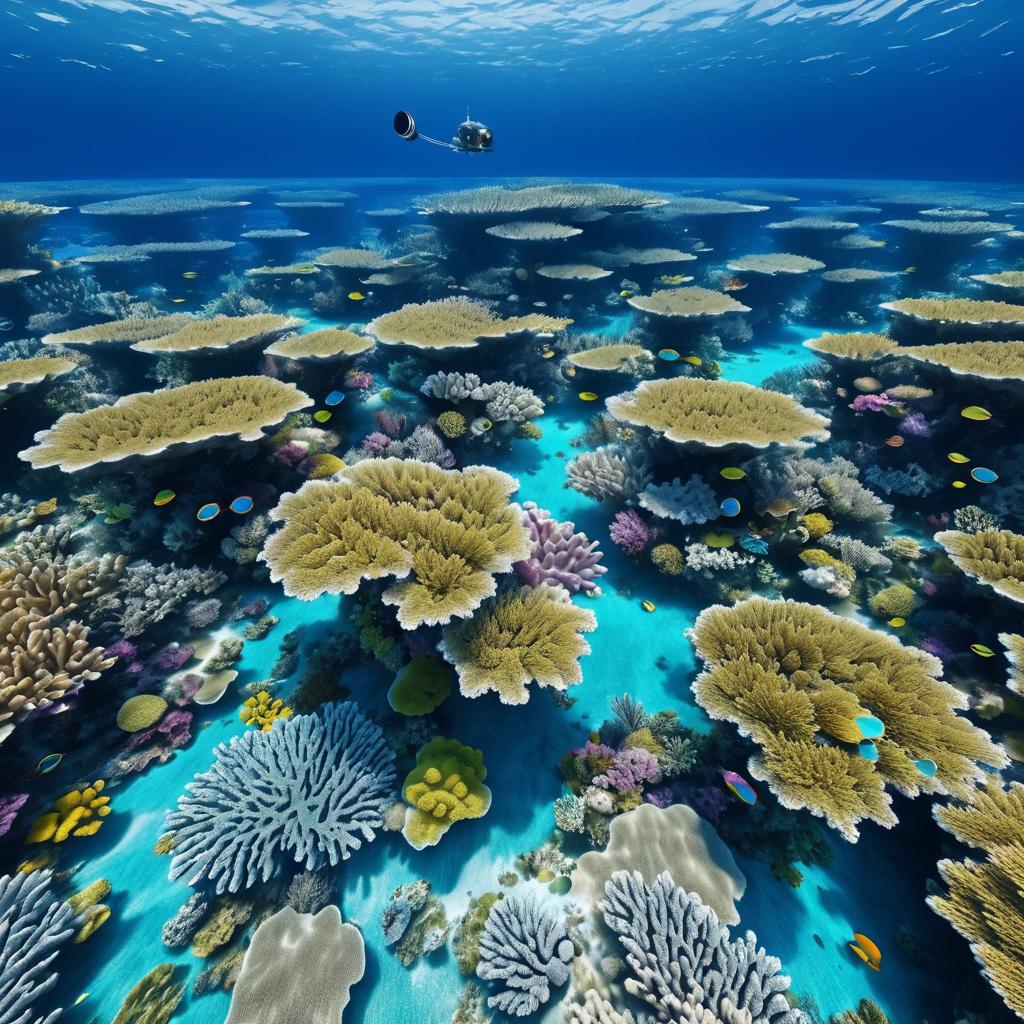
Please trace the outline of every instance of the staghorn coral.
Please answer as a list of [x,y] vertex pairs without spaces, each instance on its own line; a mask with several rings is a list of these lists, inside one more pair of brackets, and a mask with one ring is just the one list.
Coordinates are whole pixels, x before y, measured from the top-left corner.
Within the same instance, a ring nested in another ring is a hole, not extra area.
[[751,309],[724,293],[701,287],[684,287],[658,290],[647,296],[632,296],[626,301],[634,308],[655,316],[676,319],[708,318],[730,313],[748,313]]
[[903,299],[880,304],[881,309],[926,323],[950,323],[983,326],[1001,325],[1008,326],[1024,326],[1024,306],[992,301],[956,298],[952,299]]
[[365,951],[362,935],[354,925],[343,922],[337,906],[327,906],[315,914],[299,913],[287,905],[259,925],[248,947],[233,992],[226,1024],[252,1024],[257,1021],[302,1021],[311,1024],[340,1024],[350,999],[350,990],[363,976],[365,969]]
[[781,962],[756,946],[756,936],[749,930],[743,938],[731,939],[729,931],[699,896],[678,886],[666,870],[649,886],[641,874],[618,871],[607,884],[599,909],[605,922],[624,948],[629,976],[625,981],[625,991],[647,1003],[659,1020],[676,1023],[717,1021],[756,1024],[806,1024],[806,1018],[786,1000],[789,978],[781,974]]
[[575,956],[575,949],[562,920],[550,909],[543,906],[535,896],[508,895],[494,903],[489,912],[479,943],[480,957],[476,969],[477,976],[483,980],[501,983],[500,990],[487,998],[487,1005],[511,1016],[522,1017],[534,1013],[551,998],[552,990],[566,984],[570,974],[569,966]]
[[294,334],[274,342],[265,349],[266,354],[290,359],[331,360],[348,359],[370,351],[374,346],[373,339],[349,330],[337,328],[326,328],[299,334]]
[[600,563],[604,553],[598,550],[598,541],[590,541],[584,534],[575,532],[575,526],[571,521],[557,522],[547,510],[540,509],[533,501],[522,504],[523,522],[529,534],[531,549],[528,559],[515,563],[515,571],[522,581],[532,587],[547,583],[563,587],[572,594],[582,591],[596,595],[601,593],[596,580],[607,571]]
[[599,447],[592,451],[583,453],[568,462],[566,466],[567,485],[582,494],[598,501],[630,501],[646,487],[650,480],[650,473],[646,458],[643,453],[619,444],[611,444]]
[[[965,696],[939,678],[942,663],[924,652],[902,646],[895,638],[811,605],[754,597],[729,608],[714,605],[702,611],[689,634],[706,668],[692,686],[697,701],[714,719],[731,721],[761,749],[748,766],[754,777],[767,782],[787,809],[805,808],[822,817],[851,842],[858,837],[857,824],[866,818],[889,828],[896,823],[886,786],[912,798],[922,791],[964,795],[983,774],[979,761],[998,768],[1006,764],[1006,754],[983,733],[955,713],[968,705]],[[868,761],[856,749],[862,735],[854,720],[863,715],[877,716],[885,725],[885,735],[877,741],[878,761]],[[933,760],[938,767],[934,778],[922,775],[914,765],[920,759]]]
[[820,538],[822,545],[834,553],[840,560],[848,565],[857,573],[868,573],[872,572],[887,573],[892,567],[892,561],[877,549],[856,538],[833,533],[828,533]]
[[648,485],[638,498],[638,504],[659,518],[674,519],[685,525],[703,524],[719,517],[719,503],[714,493],[701,475],[695,473],[685,484],[677,477],[668,483]]
[[56,466],[68,473],[102,464],[166,452],[177,453],[182,447],[233,436],[248,441],[261,439],[265,428],[281,422],[288,414],[313,404],[311,399],[293,385],[262,376],[241,376],[201,381],[167,389],[124,396],[111,405],[102,405],[81,413],[66,413],[50,428],[35,434],[36,445],[18,454],[36,469]]
[[481,752],[451,739],[436,737],[422,747],[416,755],[416,764],[403,781],[402,792],[407,806],[402,833],[416,851],[435,845],[455,822],[482,817],[490,807],[491,791],[483,782],[487,774]]
[[788,396],[738,382],[678,377],[640,383],[634,391],[611,397],[606,402],[609,412],[620,422],[646,427],[678,444],[693,443],[709,447],[741,444],[756,448],[766,448],[776,444],[793,447],[805,446],[805,439],[823,440],[828,438],[828,420],[805,408]]
[[593,612],[574,606],[560,587],[542,586],[509,591],[485,602],[471,618],[446,627],[438,648],[458,674],[460,693],[473,698],[494,689],[503,704],[524,704],[529,700],[528,686],[531,681],[561,691],[583,680],[578,659],[591,651],[580,633],[596,630],[597,622]]
[[584,211],[611,207],[618,208],[640,208],[665,203],[664,199],[656,194],[642,190],[609,184],[558,183],[520,188],[508,188],[500,186],[487,186],[425,197],[416,201],[417,207],[427,214],[464,215],[513,214],[544,210],[563,210]]
[[653,371],[653,357],[649,351],[640,344],[622,343],[598,346],[568,355],[568,361],[576,367],[593,371],[630,373],[640,375]]
[[68,346],[82,345],[125,344],[160,337],[180,329],[193,320],[189,314],[170,314],[157,316],[129,316],[71,330],[44,335],[42,344]]
[[156,966],[134,985],[125,998],[111,1024],[165,1024],[174,1012],[184,996],[185,990],[184,981],[179,980],[180,968],[171,963],[164,963]]
[[398,622],[406,630],[470,615],[497,588],[492,574],[509,572],[514,562],[530,556],[530,542],[517,510],[507,502],[518,483],[504,473],[482,466],[447,471],[415,460],[366,460],[341,471],[333,481],[308,481],[297,493],[284,496],[272,515],[286,525],[268,538],[261,557],[269,565],[273,582],[283,582],[286,594],[310,600],[324,593],[355,593],[363,580],[398,577],[382,594],[383,603],[398,606]]
[[937,543],[941,544],[952,561],[963,572],[983,585],[991,587],[999,594],[1019,603],[1024,603],[1024,536],[1005,530],[987,530],[972,534],[955,531],[945,531],[937,533],[934,538]]
[[186,786],[187,794],[179,798],[177,809],[168,815],[167,827],[176,834],[170,878],[186,877],[190,884],[209,881],[218,893],[238,891],[278,875],[289,859],[311,871],[346,859],[382,827],[394,780],[393,755],[385,744],[380,728],[363,717],[352,702],[338,702],[322,706],[316,714],[295,716],[279,723],[269,732],[249,731],[216,748],[214,765]]
[[620,1013],[594,989],[590,988],[584,993],[584,1003],[574,1002],[568,1004],[563,1024],[637,1024],[636,1020],[631,1012],[627,1010]]
[[37,356],[29,358],[23,358],[0,361],[0,394],[7,395],[13,394],[49,378],[64,375],[78,368],[78,364],[74,359],[52,356]]
[[903,347],[899,351],[899,355],[947,370],[955,376],[997,381],[1024,381],[1024,341],[972,341],[974,342],[950,343]]
[[727,265],[728,269],[737,272],[766,274],[772,276],[780,274],[800,275],[813,271],[823,270],[826,265],[820,261],[810,258],[789,253],[769,253],[743,256],[730,260]]
[[928,897],[927,903],[968,940],[987,980],[1016,1014],[1024,1018],[1024,978],[1019,967],[1024,959],[1024,785],[1014,782],[1005,787],[997,778],[989,778],[963,805],[935,806],[934,815],[939,824],[962,842],[985,854],[985,860],[940,861],[939,870],[948,892]]
[[803,343],[805,347],[820,354],[842,360],[861,362],[869,362],[890,355],[899,350],[899,345],[886,335],[867,333],[851,333],[841,334],[827,333],[816,338],[809,339]]
[[192,353],[233,348],[272,341],[283,333],[295,330],[303,326],[305,322],[295,317],[268,313],[237,316],[222,315],[207,319],[193,319],[174,332],[154,338],[137,341],[131,346],[134,350],[149,353]]
[[502,319],[486,306],[464,297],[453,297],[424,303],[409,303],[395,311],[381,315],[368,323],[366,331],[380,342],[389,345],[407,345],[418,349],[433,350],[477,347],[479,341],[499,339],[522,333],[549,335],[566,328],[572,321],[534,313]]
[[485,229],[486,234],[506,240],[517,241],[552,241],[568,239],[583,233],[581,228],[552,222],[538,221],[514,221],[493,226]]

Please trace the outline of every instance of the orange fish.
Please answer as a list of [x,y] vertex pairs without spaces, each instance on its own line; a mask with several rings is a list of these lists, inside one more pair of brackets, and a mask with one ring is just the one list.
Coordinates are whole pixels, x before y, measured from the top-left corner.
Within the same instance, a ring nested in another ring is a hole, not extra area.
[[742,290],[747,287],[746,282],[737,277],[731,277],[723,285],[723,291],[729,292]]
[[885,443],[889,446],[895,448],[903,447],[904,442],[904,438],[898,434],[887,438]]

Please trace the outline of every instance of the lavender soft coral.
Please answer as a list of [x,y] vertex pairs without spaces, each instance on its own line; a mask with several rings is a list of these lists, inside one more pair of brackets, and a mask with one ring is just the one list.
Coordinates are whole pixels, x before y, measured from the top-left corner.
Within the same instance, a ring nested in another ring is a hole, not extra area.
[[548,582],[560,585],[573,594],[583,591],[599,595],[600,589],[596,580],[608,570],[600,564],[604,552],[597,550],[597,542],[589,540],[584,534],[575,532],[575,526],[571,521],[559,522],[551,517],[550,513],[531,502],[524,502],[523,507],[523,522],[529,534],[532,547],[530,557],[515,564],[514,568],[522,582],[535,587]]

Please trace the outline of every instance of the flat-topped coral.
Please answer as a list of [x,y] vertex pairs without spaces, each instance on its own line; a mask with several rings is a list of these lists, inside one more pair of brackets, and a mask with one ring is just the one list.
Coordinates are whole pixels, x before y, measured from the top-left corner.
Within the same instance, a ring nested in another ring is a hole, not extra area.
[[583,233],[581,228],[552,222],[536,221],[518,221],[496,225],[486,229],[487,234],[506,240],[521,241],[545,241],[562,240],[577,236]]
[[159,216],[173,214],[187,214],[249,206],[249,201],[240,201],[219,197],[216,193],[199,191],[192,192],[176,192],[129,196],[117,199],[107,200],[82,205],[79,209],[81,213],[91,215],[145,216]]
[[808,441],[828,439],[828,420],[803,407],[787,395],[768,391],[741,382],[678,377],[640,383],[634,391],[608,398],[606,404],[611,415],[623,422],[648,428],[679,444],[693,443],[710,447],[741,444],[764,449],[774,444],[799,447]]
[[826,264],[818,260],[789,253],[769,253],[749,255],[730,260],[727,265],[729,269],[736,272],[755,273],[770,275],[787,274],[797,275],[824,269]]
[[655,316],[683,319],[713,317],[729,313],[748,313],[751,309],[724,293],[701,287],[659,289],[648,296],[631,296],[627,301],[630,306]]
[[990,586],[999,594],[1019,603],[1024,603],[1024,536],[1005,530],[986,530],[973,534],[954,531],[937,532],[934,539],[945,548],[947,554],[957,567],[983,585]]
[[964,236],[996,234],[1013,230],[1014,224],[979,220],[956,220],[934,219],[928,220],[910,219],[884,221],[882,225],[912,233],[933,236]]
[[310,233],[296,228],[278,228],[276,229],[255,229],[242,232],[240,237],[246,239],[257,240],[295,239],[294,238],[308,237]]
[[179,330],[194,319],[188,314],[181,313],[152,317],[128,317],[61,332],[48,334],[42,338],[42,343],[62,346],[116,344],[122,344],[157,338]]
[[350,358],[368,351],[374,347],[373,339],[350,330],[338,328],[325,328],[315,331],[291,335],[274,342],[266,350],[267,354],[292,359],[332,360]]
[[665,199],[657,194],[643,190],[608,184],[566,183],[516,188],[489,186],[425,197],[416,201],[417,207],[427,214],[473,215],[527,213],[544,210],[582,210],[594,208],[640,208],[664,203]]
[[901,348],[897,354],[949,370],[953,375],[992,380],[1024,380],[1024,341],[975,341],[971,342],[910,346]]
[[668,871],[685,891],[696,894],[726,924],[739,924],[740,917],[736,907],[746,888],[746,879],[728,848],[711,825],[684,803],[663,808],[646,803],[613,818],[609,824],[609,839],[605,849],[583,853],[572,876],[572,897],[594,906],[604,894],[606,886],[618,871],[638,872],[647,884],[653,885],[662,872]]
[[487,306],[464,297],[452,297],[423,303],[409,303],[397,310],[377,317],[368,324],[366,330],[380,342],[390,345],[406,345],[419,349],[433,350],[477,347],[479,341],[505,338],[511,335],[528,332],[544,336],[558,332],[571,324],[572,320],[535,313],[504,318],[496,314]]
[[1024,975],[1020,968],[1024,958],[1024,785],[1013,781],[1005,788],[996,778],[990,778],[962,805],[935,806],[935,819],[957,839],[983,853],[986,859],[943,860],[937,865],[948,890],[945,894],[928,896],[927,903],[971,943],[971,949],[990,984],[1019,1017],[1024,1017]]
[[64,357],[37,356],[33,357],[0,361],[0,393],[14,393],[32,385],[43,381],[50,377],[56,377],[73,371],[78,365],[75,360]]
[[148,261],[153,255],[191,253],[205,253],[223,251],[234,247],[236,243],[232,241],[213,239],[193,242],[149,242],[132,245],[118,245],[101,247],[74,258],[70,262],[84,264],[111,263],[134,263]]
[[266,265],[252,268],[246,270],[246,276],[253,277],[271,277],[304,276],[318,273],[320,268],[310,262],[298,262],[300,263]]
[[641,345],[628,343],[620,343],[600,346],[570,354],[567,360],[577,367],[588,370],[618,372],[626,370],[632,365],[640,365],[653,362],[653,358],[648,350]]
[[726,191],[721,194],[728,199],[752,203],[794,203],[799,202],[799,197],[758,189],[739,189]]
[[612,275],[612,271],[591,264],[579,263],[573,264],[541,265],[535,270],[540,276],[557,280],[582,281],[591,281],[606,278]]
[[42,272],[37,269],[0,268],[0,285],[11,284],[29,277],[36,276]]
[[581,634],[595,630],[598,622],[592,611],[575,606],[561,588],[544,585],[532,589],[527,587],[505,593],[484,603],[472,617],[446,627],[438,649],[457,670],[461,694],[474,698],[494,690],[503,704],[525,704],[529,698],[528,686],[531,682],[560,691],[583,681],[578,658],[591,652],[590,647]]
[[279,722],[268,732],[250,730],[216,747],[212,768],[196,777],[167,819],[167,828],[175,834],[170,876],[195,885],[210,883],[218,893],[235,892],[271,880],[293,863],[312,871],[329,864],[333,867],[375,836],[393,799],[394,755],[385,743],[380,727],[363,716],[352,702],[337,702],[322,706],[315,714],[293,716]]
[[57,466],[67,473],[102,464],[117,462],[136,456],[149,456],[216,439],[235,436],[244,441],[259,440],[264,429],[282,421],[288,414],[312,405],[312,400],[292,384],[261,376],[241,376],[200,381],[173,388],[124,396],[112,405],[102,405],[81,413],[66,413],[50,428],[35,434],[36,445],[18,454],[35,468]]
[[237,316],[222,315],[207,319],[193,319],[172,333],[136,342],[131,346],[134,350],[149,353],[188,353],[227,349],[273,341],[283,333],[296,330],[306,322],[298,318],[277,314],[267,313]]
[[1008,633],[999,633],[999,641],[1004,647],[1009,667],[1007,679],[1007,686],[1009,690],[1024,695],[1024,635]]
[[934,207],[918,211],[920,216],[956,220],[984,220],[989,218],[990,214],[986,211],[962,207]]
[[[887,785],[910,797],[929,791],[964,797],[985,774],[981,764],[1002,768],[1007,762],[1005,754],[981,731],[955,713],[968,705],[962,693],[940,679],[941,661],[892,637],[813,605],[754,597],[729,608],[719,605],[704,609],[689,634],[706,668],[692,686],[697,701],[713,719],[731,721],[760,748],[748,765],[752,776],[768,783],[785,808],[811,810],[850,841],[857,840],[859,822],[868,819],[889,828],[896,824]],[[875,716],[884,724],[884,735],[874,740],[877,760],[863,757],[858,746],[863,737],[856,718]],[[937,771],[927,777],[915,766],[918,761],[933,761]]]
[[483,782],[487,774],[481,751],[466,746],[453,739],[435,737],[417,752],[416,764],[404,780],[402,792],[407,805],[402,833],[413,848],[419,850],[435,845],[456,821],[481,818],[491,806],[491,791]]
[[821,279],[830,283],[849,284],[857,284],[882,281],[898,276],[897,272],[876,270],[867,268],[839,268],[822,273]]
[[1024,271],[1003,271],[990,274],[971,275],[971,279],[985,284],[1018,290],[1024,290]]
[[899,348],[898,343],[885,335],[870,333],[827,333],[816,338],[809,339],[804,342],[804,347],[821,354],[840,359],[862,362],[868,362],[896,352]]
[[326,906],[315,914],[297,912],[290,906],[285,906],[260,924],[248,945],[233,991],[226,1024],[253,1024],[257,1021],[297,1021],[340,1024],[350,999],[350,990],[363,976],[365,969],[365,950],[362,935],[354,925],[343,922],[338,906]]
[[629,994],[648,1004],[657,1020],[679,1022],[730,1022],[750,1024],[805,1024],[807,1018],[786,999],[790,979],[781,973],[782,963],[757,946],[756,936],[749,930],[743,938],[731,939],[729,930],[697,894],[686,892],[666,870],[650,886],[638,872],[619,871],[606,886],[604,896],[598,908],[607,927],[616,935],[626,956],[628,975],[623,986]]
[[285,495],[271,516],[286,525],[268,538],[261,557],[269,566],[272,581],[282,582],[287,594],[309,600],[326,593],[354,594],[364,580],[398,577],[382,594],[384,603],[398,606],[398,621],[405,630],[469,615],[497,590],[493,574],[510,572],[514,563],[530,556],[531,544],[517,508],[507,503],[518,481],[495,469],[480,465],[452,471],[419,461],[390,458],[365,460],[340,472],[335,480],[308,481],[297,493]]
[[672,197],[664,211],[664,215],[671,217],[683,217],[725,215],[765,212],[769,207],[765,206],[698,196],[688,197]]
[[313,262],[320,266],[344,269],[369,270],[379,270],[388,266],[391,261],[378,251],[364,248],[339,248],[322,252],[315,257]]
[[1024,327],[1024,306],[995,301],[953,298],[949,299],[902,299],[880,304],[880,308],[918,321],[975,325],[999,325]]
[[766,226],[771,230],[813,232],[853,232],[859,227],[858,223],[838,220],[823,216],[807,216],[779,222],[770,223]]
[[693,261],[698,258],[695,254],[677,249],[664,247],[653,247],[639,248],[620,246],[611,250],[592,252],[588,257],[590,261],[602,266],[620,268],[632,266],[644,266],[664,263]]
[[56,215],[68,207],[57,207],[11,199],[1,199],[0,204],[0,226],[7,231],[11,225],[26,222],[30,223],[43,217]]

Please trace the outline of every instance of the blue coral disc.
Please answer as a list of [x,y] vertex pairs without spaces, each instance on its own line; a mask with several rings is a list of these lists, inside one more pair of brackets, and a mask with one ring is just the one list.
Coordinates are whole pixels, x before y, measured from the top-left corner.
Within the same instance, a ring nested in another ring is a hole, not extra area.
[[920,759],[915,762],[915,766],[922,775],[929,778],[934,777],[937,771],[937,765],[932,759]]
[[242,515],[249,513],[252,509],[254,505],[252,497],[242,495],[233,499],[228,508],[234,513]]
[[988,484],[996,482],[999,478],[997,472],[985,467],[975,467],[971,472],[971,476],[977,483]]
[[337,390],[332,390],[326,397],[323,404],[334,407],[344,401],[345,397],[344,393]]
[[201,506],[196,515],[197,519],[202,522],[207,522],[216,518],[219,514],[221,510],[219,505],[214,502],[210,502]]
[[736,498],[730,497],[723,500],[720,505],[720,509],[723,514],[728,517],[734,517],[740,514],[741,510],[741,504]]

